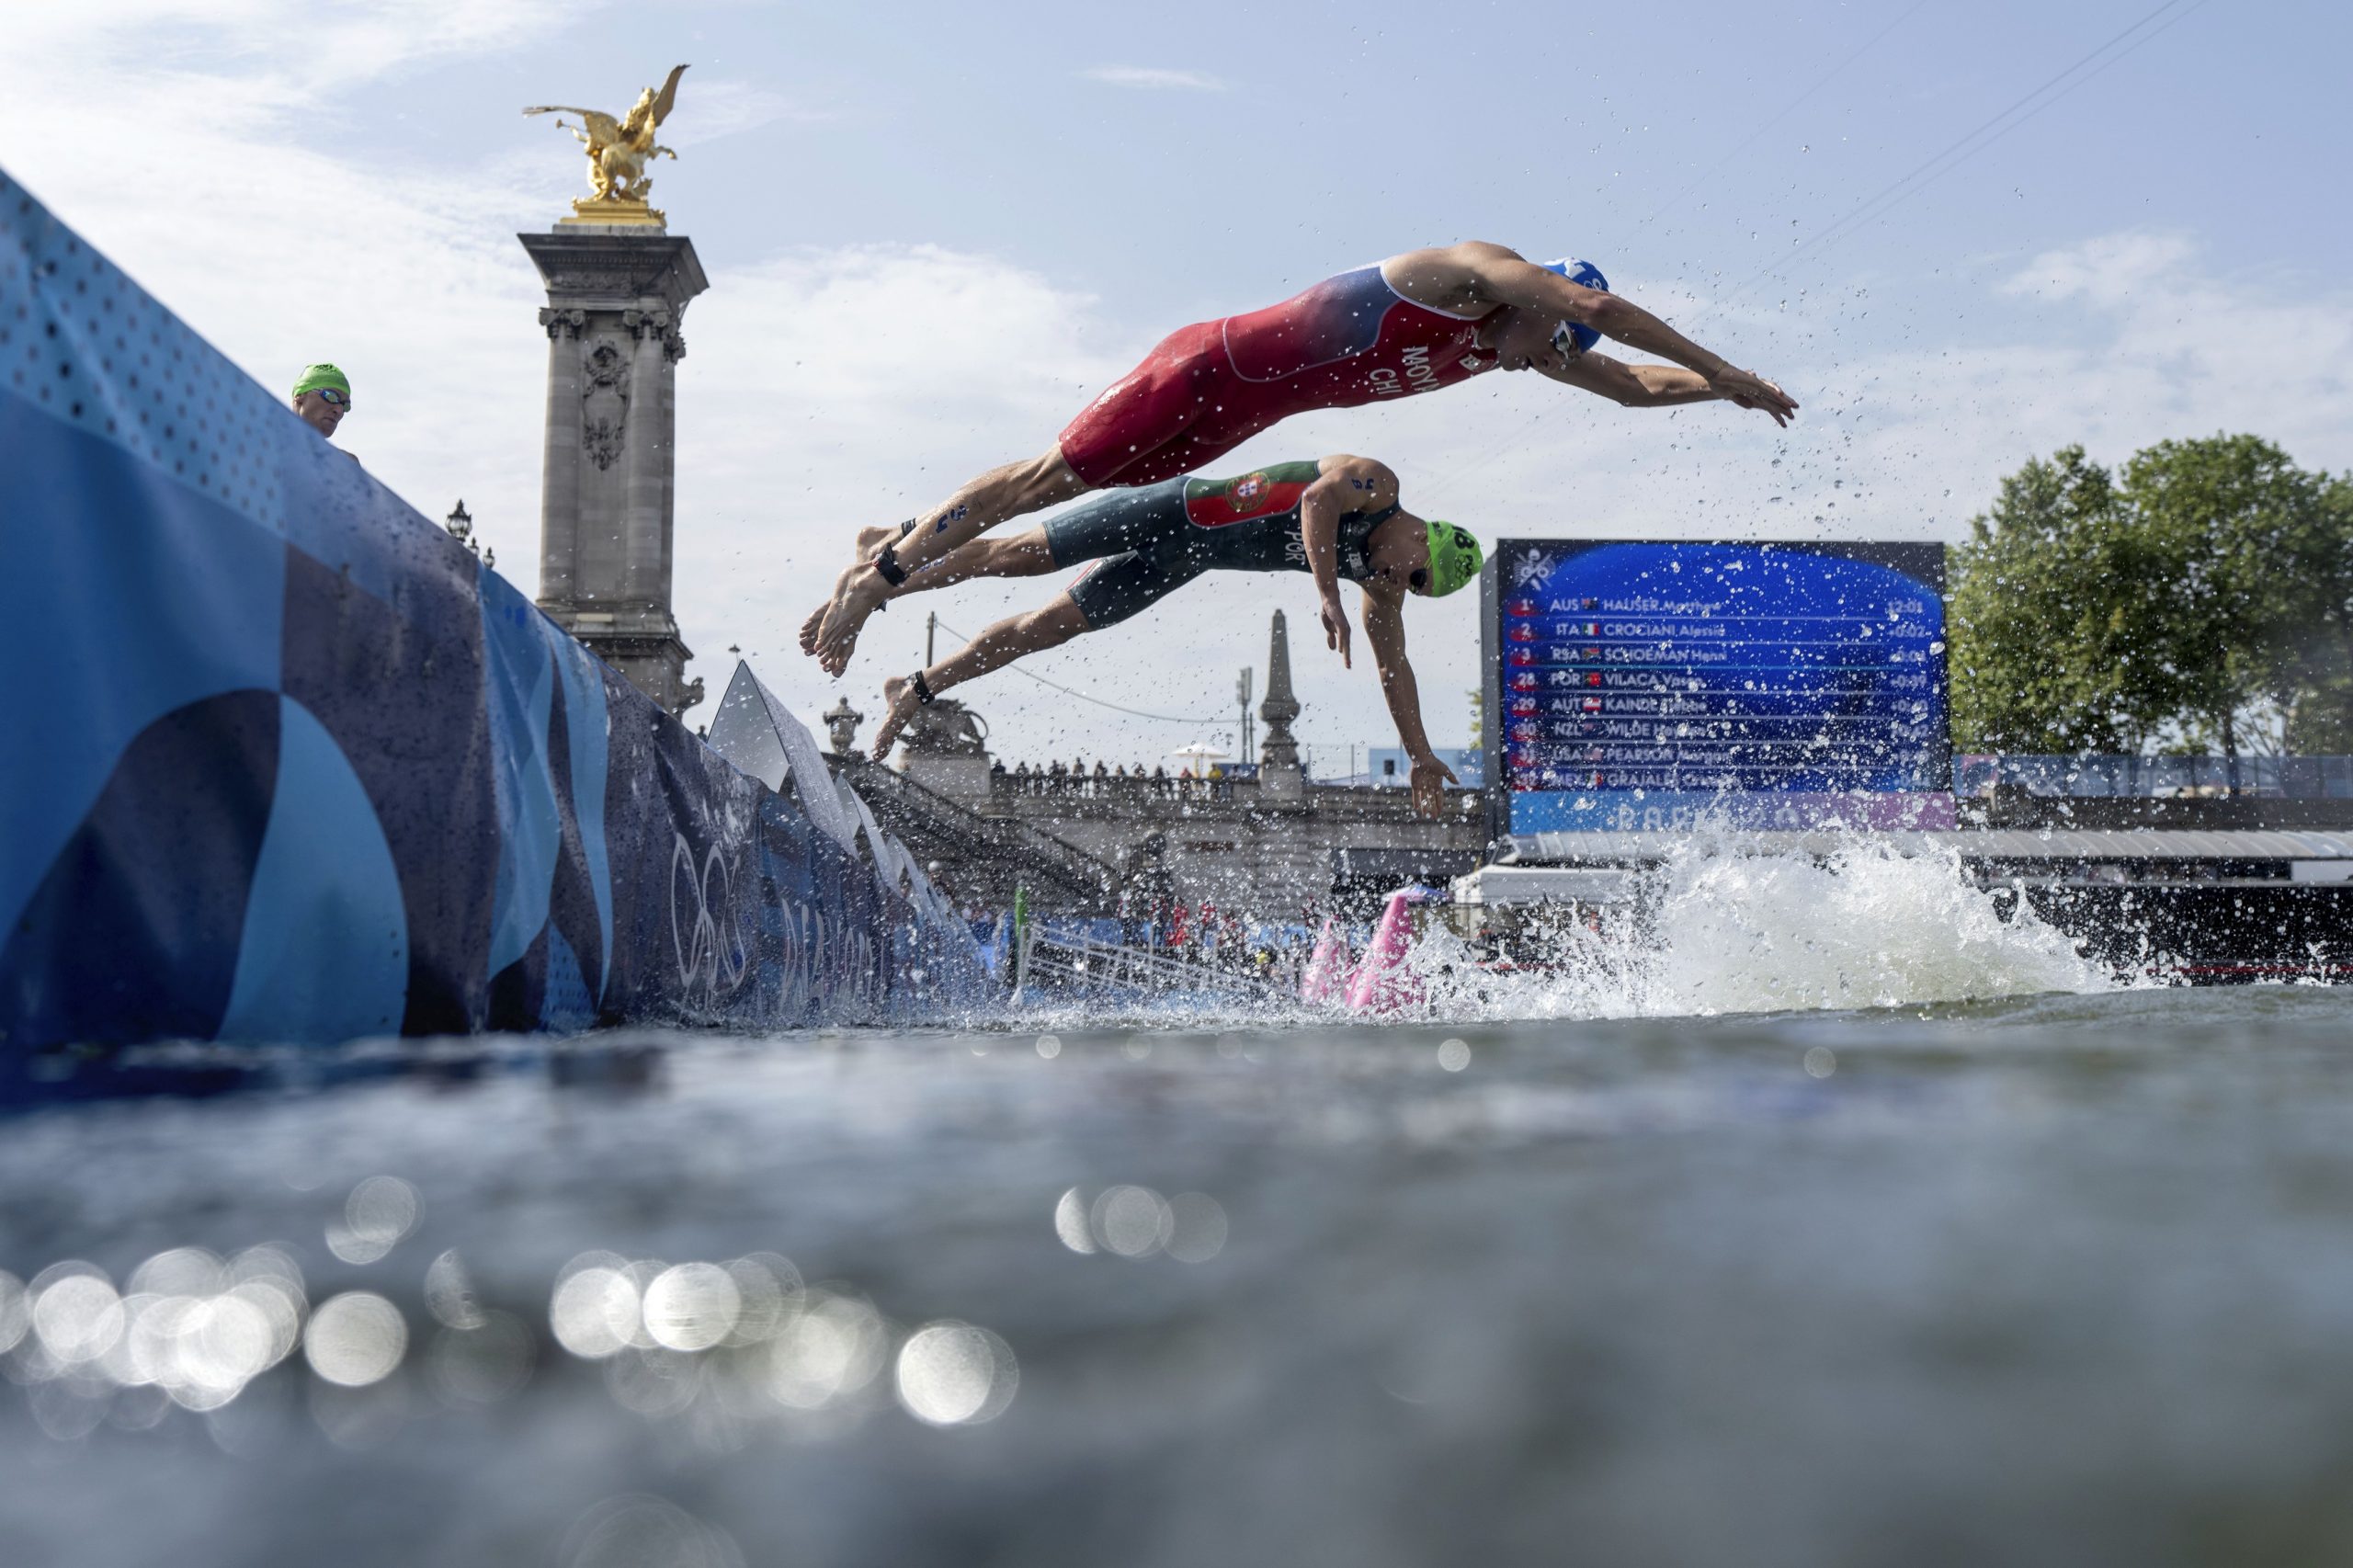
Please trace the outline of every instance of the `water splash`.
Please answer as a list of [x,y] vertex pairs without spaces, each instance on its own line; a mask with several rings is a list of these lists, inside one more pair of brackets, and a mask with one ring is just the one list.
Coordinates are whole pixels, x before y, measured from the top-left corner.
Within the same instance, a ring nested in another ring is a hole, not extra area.
[[1438,1017],[1476,1018],[1670,1017],[1785,1010],[1881,1007],[2058,993],[2090,994],[2120,988],[2109,970],[2079,955],[2073,940],[2013,898],[1977,886],[1954,853],[1899,853],[1889,841],[1861,835],[1826,856],[1737,854],[1722,835],[1700,835],[1647,874],[1631,911],[1590,926],[1563,919],[1546,932],[1545,967],[1501,974],[1475,969],[1468,946],[1441,930],[1426,936],[1410,960]]

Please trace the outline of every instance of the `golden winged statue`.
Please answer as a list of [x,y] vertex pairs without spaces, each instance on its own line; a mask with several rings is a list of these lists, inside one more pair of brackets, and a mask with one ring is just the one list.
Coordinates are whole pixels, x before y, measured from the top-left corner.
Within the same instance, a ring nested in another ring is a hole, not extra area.
[[574,202],[574,216],[562,222],[663,225],[665,218],[646,202],[652,182],[644,171],[647,162],[661,155],[677,156],[673,150],[655,143],[655,131],[671,111],[681,74],[688,67],[683,64],[674,67],[660,88],[643,90],[633,107],[620,119],[595,110],[565,106],[534,106],[522,110],[528,116],[553,113],[578,116],[579,127],[557,121],[585,146],[593,198]]

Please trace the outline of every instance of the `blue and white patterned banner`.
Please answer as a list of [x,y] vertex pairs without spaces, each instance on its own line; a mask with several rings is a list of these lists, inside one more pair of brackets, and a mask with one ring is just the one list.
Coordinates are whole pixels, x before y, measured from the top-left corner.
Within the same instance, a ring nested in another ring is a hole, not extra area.
[[539,612],[528,598],[331,446],[0,173],[0,618],[19,648],[0,701],[0,1053],[166,1039],[331,1041],[372,1035],[581,1028],[603,1021],[690,1017],[771,1027],[915,1017],[975,999],[984,981],[971,934],[901,852],[859,818],[849,841],[813,829],[802,808],[737,771]]

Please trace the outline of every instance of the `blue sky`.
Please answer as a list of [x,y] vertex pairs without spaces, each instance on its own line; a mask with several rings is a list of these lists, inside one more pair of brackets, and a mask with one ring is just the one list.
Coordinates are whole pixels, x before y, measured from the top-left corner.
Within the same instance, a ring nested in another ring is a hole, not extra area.
[[[514,578],[533,587],[543,343],[517,228],[546,226],[581,187],[575,144],[520,105],[563,100],[617,110],[676,61],[689,62],[655,197],[697,244],[714,286],[689,312],[680,382],[679,615],[714,690],[734,643],[804,712],[836,696],[789,638],[859,522],[900,517],[987,463],[1040,449],[1089,395],[1182,322],[1264,304],[1331,272],[1417,244],[1475,236],[1599,261],[1620,289],[1796,392],[1808,409],[1791,432],[1721,408],[1636,413],[1501,375],[1404,407],[1315,415],[1245,447],[1233,464],[1347,449],[1397,466],[1412,506],[1495,532],[1959,538],[2003,472],[2071,439],[2112,460],[2163,437],[2255,429],[2314,466],[2353,467],[2353,309],[2340,76],[2353,26],[2341,6],[2177,0],[2125,52],[1876,221],[1822,243],[1860,204],[2157,7],[2157,3],[1626,6],[1589,15],[1553,6],[691,6],[99,0],[72,6],[13,5],[0,79],[23,127],[6,165],[256,375],[275,385],[311,357],[338,358],[358,384],[344,442],[430,516],[463,494]],[[1225,583],[1040,664],[1055,679],[1172,715],[1216,713],[1277,605],[1313,623],[1304,579]],[[1152,756],[1216,727],[1125,720],[1006,674],[968,690],[1010,756]],[[1471,605],[1419,605],[1410,624],[1435,742],[1461,740],[1476,644]],[[1302,732],[1329,756],[1391,740],[1370,676],[1302,646]],[[881,619],[844,689],[866,710],[919,649],[920,616]],[[1054,580],[941,596],[941,614],[963,631],[1052,589]]]

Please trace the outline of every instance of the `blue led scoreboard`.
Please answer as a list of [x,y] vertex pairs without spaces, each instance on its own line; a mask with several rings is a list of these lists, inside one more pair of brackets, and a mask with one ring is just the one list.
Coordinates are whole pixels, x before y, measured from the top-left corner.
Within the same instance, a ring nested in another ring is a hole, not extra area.
[[1708,818],[1746,827],[1944,827],[1952,825],[1943,605],[1944,550],[1938,543],[1500,540],[1482,580],[1486,772],[1501,832],[1673,829]]

